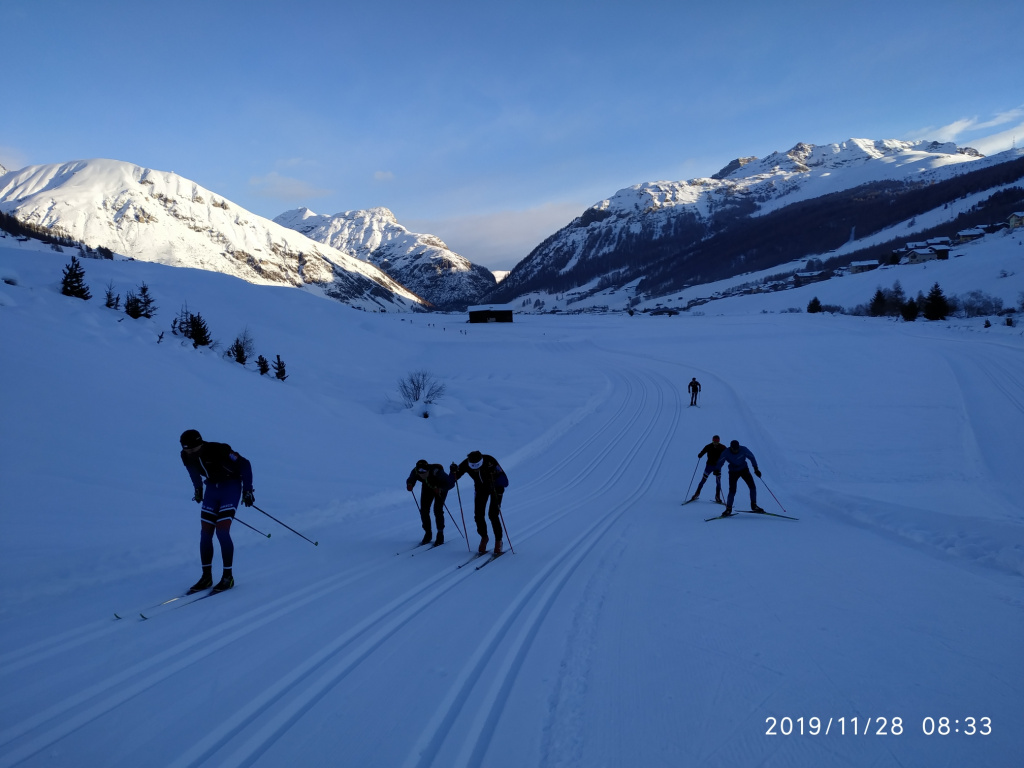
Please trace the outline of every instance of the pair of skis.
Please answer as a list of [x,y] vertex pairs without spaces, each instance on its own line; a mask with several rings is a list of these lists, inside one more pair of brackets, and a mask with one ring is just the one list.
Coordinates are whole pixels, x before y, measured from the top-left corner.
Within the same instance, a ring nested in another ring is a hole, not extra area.
[[764,511],[742,510],[737,510],[728,515],[724,514],[713,516],[709,518],[705,518],[705,522],[718,519],[737,516],[738,513],[747,514],[751,514],[771,516],[793,520],[798,520],[798,518],[782,514]]
[[[211,589],[193,593],[183,593],[157,604],[150,606],[139,611],[140,620],[148,620],[171,610],[178,609],[221,593]],[[126,616],[114,612],[115,620],[124,620]]]
[[[473,554],[468,560],[457,566],[459,569],[472,564],[489,553],[486,552]],[[481,563],[475,566],[473,570],[479,570],[503,555],[504,553],[496,554],[491,553],[489,557]]]

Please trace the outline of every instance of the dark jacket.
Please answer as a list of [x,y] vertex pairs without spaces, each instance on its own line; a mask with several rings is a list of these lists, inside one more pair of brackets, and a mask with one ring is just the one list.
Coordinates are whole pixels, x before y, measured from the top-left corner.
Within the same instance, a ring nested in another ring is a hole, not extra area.
[[435,492],[442,491],[449,491],[455,484],[455,478],[444,471],[442,464],[429,464],[426,478],[421,478],[417,473],[416,469],[414,468],[407,479],[407,488],[411,491],[414,485],[417,480],[421,481],[427,489]]
[[726,445],[720,442],[717,443],[711,442],[702,449],[698,455],[698,458],[703,457],[706,453],[708,464],[714,466],[718,461],[722,453],[727,449]]
[[233,480],[241,480],[244,491],[253,491],[252,469],[249,460],[237,453],[227,444],[212,442],[203,442],[199,450],[193,453],[181,452],[181,459],[197,491],[201,490],[204,477],[208,485]]
[[746,461],[749,459],[752,464],[755,471],[759,471],[756,459],[751,451],[747,447],[740,445],[737,453],[733,453],[731,449],[724,450],[714,469],[721,469],[727,462],[729,465],[729,473],[736,474],[748,471]]
[[496,459],[492,456],[484,454],[482,458],[482,466],[478,469],[470,469],[468,458],[459,463],[454,471],[454,479],[456,480],[468,473],[473,480],[476,489],[490,491],[496,488],[506,488],[509,484],[507,476]]

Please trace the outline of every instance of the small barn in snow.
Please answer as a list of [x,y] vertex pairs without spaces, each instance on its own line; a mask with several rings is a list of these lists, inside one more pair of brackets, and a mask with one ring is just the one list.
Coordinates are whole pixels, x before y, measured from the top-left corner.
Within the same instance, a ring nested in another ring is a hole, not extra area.
[[511,309],[487,306],[475,306],[468,309],[470,323],[513,322],[513,313]]

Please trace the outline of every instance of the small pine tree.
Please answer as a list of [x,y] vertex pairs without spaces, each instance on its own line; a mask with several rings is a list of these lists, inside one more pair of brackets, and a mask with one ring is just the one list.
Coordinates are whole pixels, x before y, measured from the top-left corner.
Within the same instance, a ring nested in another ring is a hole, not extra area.
[[114,293],[114,284],[112,280],[106,285],[105,296],[105,305],[107,308],[120,309],[120,295]]
[[253,353],[254,349],[254,342],[247,329],[245,329],[234,341],[225,354],[244,366]]
[[138,305],[140,316],[147,318],[151,318],[155,315],[157,307],[149,291],[147,284],[144,281],[139,288]]
[[818,297],[815,296],[808,304],[806,309],[807,313],[818,313],[822,312],[822,305]]
[[256,362],[257,368],[260,374],[261,375],[265,375],[269,372],[270,368],[270,364],[267,360],[263,355],[259,355]]
[[948,300],[942,291],[938,283],[936,282],[925,299],[922,312],[925,318],[929,320],[945,320],[950,313],[951,309]]
[[133,319],[137,319],[142,316],[141,304],[138,296],[132,291],[127,291],[124,302],[124,310],[127,315]]
[[908,322],[912,322],[916,320],[920,312],[919,305],[915,299],[912,298],[905,302],[901,309],[901,315],[904,320]]
[[210,334],[209,328],[206,322],[199,313],[189,315],[188,325],[189,333],[187,337],[192,340],[194,349],[200,346],[208,346],[212,344],[212,338]]
[[876,292],[869,305],[868,310],[869,314],[874,317],[882,316],[886,314],[886,310],[888,299],[884,290],[880,286]]
[[91,298],[91,293],[88,287],[84,282],[85,271],[76,257],[72,255],[70,264],[66,265],[63,272],[61,293],[65,295],[87,300]]
[[278,354],[275,361],[272,365],[277,379],[284,381],[288,377],[285,370],[285,365]]

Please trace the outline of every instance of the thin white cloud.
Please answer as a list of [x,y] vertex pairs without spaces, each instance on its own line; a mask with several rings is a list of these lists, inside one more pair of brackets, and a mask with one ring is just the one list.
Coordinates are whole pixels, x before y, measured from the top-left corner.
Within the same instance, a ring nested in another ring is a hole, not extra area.
[[393,172],[389,171],[376,171],[374,174],[374,179],[377,181],[392,181],[395,177]]
[[263,176],[250,177],[249,186],[258,196],[287,201],[301,201],[309,199],[326,197],[333,194],[332,190],[318,188],[301,179],[284,176],[273,171]]

